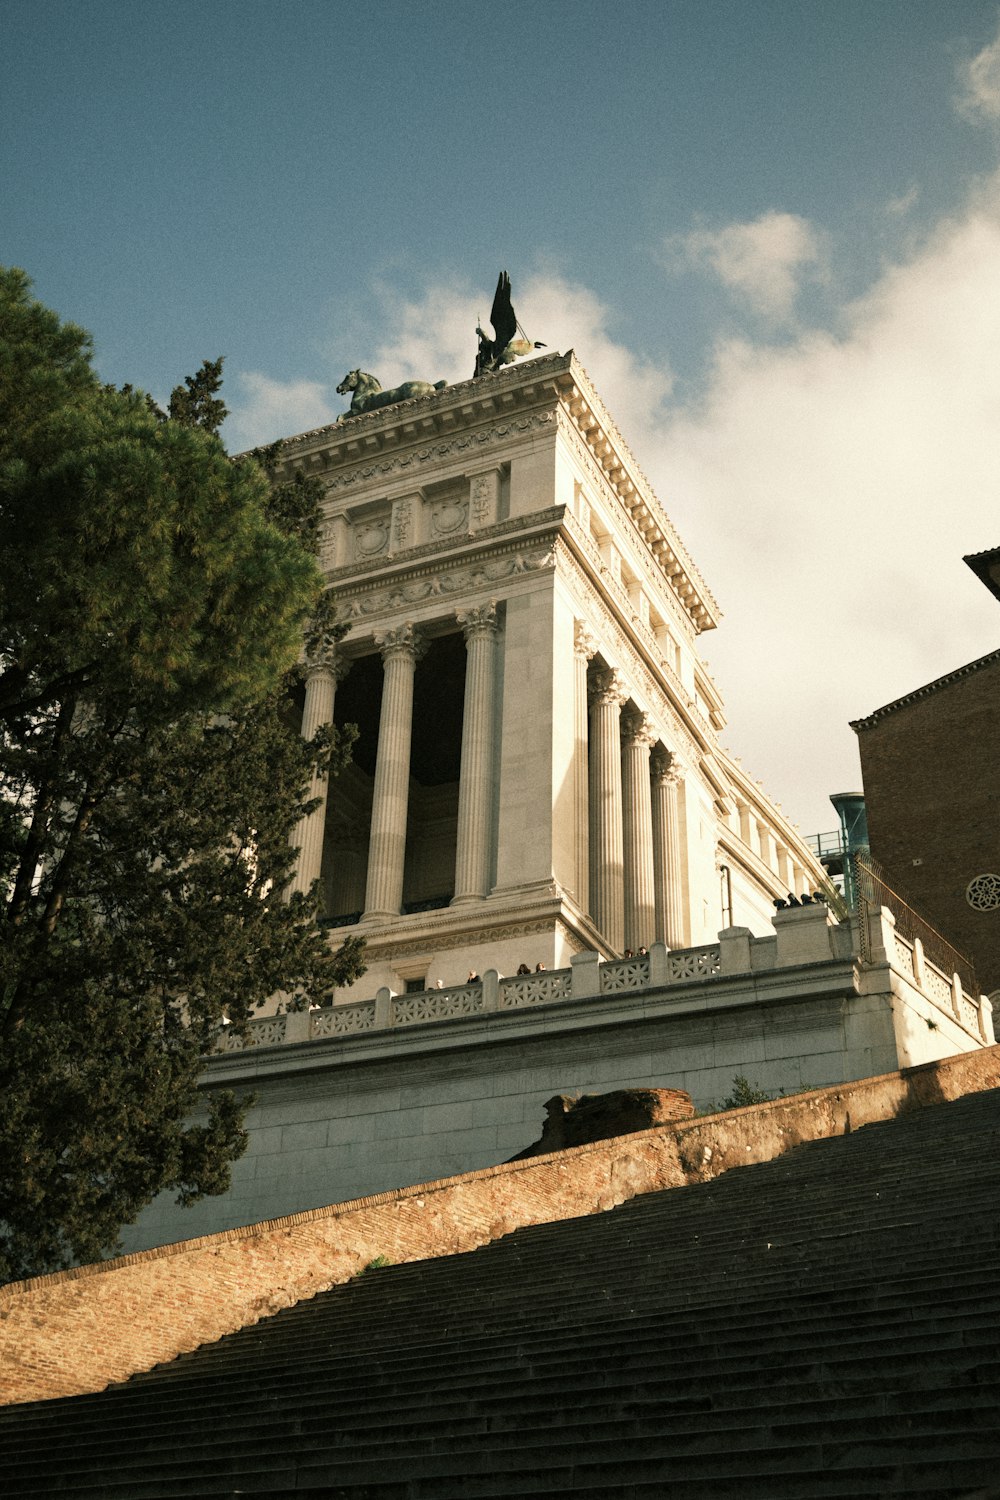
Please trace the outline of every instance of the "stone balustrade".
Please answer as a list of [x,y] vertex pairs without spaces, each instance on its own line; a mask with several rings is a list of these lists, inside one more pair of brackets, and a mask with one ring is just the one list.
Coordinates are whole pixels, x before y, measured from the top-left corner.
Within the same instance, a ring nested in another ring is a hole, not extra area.
[[577,1000],[596,1000],[630,991],[657,991],[697,983],[733,983],[763,971],[848,961],[861,967],[890,968],[920,995],[981,1044],[993,1044],[992,1006],[988,998],[966,995],[957,976],[947,976],[926,958],[919,940],[910,943],[896,933],[893,915],[885,908],[870,915],[867,948],[872,960],[865,966],[856,953],[850,925],[837,923],[825,906],[817,905],[777,912],[772,936],[756,937],[747,929],[735,927],[720,932],[718,943],[671,951],[662,943],[653,943],[647,954],[603,961],[595,951],[574,954],[570,968],[503,978],[494,970],[487,970],[480,981],[415,993],[395,994],[383,987],[373,1000],[252,1020],[245,1038],[223,1032],[216,1050],[236,1051],[246,1047],[266,1047],[373,1032]]

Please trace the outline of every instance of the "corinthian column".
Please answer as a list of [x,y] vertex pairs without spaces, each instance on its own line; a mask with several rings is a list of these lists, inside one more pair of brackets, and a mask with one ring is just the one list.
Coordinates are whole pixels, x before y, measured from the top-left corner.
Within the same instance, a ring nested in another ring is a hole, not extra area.
[[597,652],[597,642],[584,624],[576,622],[574,642],[574,685],[573,700],[574,722],[573,794],[576,881],[574,896],[582,912],[588,913],[590,909],[590,811],[589,802],[587,673],[589,662]]
[[376,919],[399,915],[402,902],[409,782],[414,670],[423,649],[410,624],[374,637],[383,657],[384,674],[369,848],[365,919]]
[[591,826],[591,910],[595,922],[611,949],[618,951],[624,946],[623,833],[621,758],[619,711],[628,694],[619,673],[608,669],[601,669],[593,674],[591,691],[590,788]]
[[637,712],[623,715],[621,723],[622,745],[624,888],[624,945],[635,949],[652,941],[655,926],[654,877],[650,781],[650,748],[655,738],[648,716]]
[[[310,799],[318,802],[314,810],[301,819],[289,840],[299,851],[297,866],[288,893],[307,892],[321,873],[328,791],[328,779],[325,774],[314,773],[310,789]],[[336,683],[346,675],[349,665],[332,650],[308,660],[301,733],[304,740],[311,741],[318,730],[333,722]]]
[[458,613],[457,618],[464,631],[467,652],[458,811],[454,904],[480,899],[488,894],[491,870],[491,830],[494,783],[494,721],[495,642],[497,631],[495,601],[484,606]]
[[670,948],[685,947],[687,940],[685,926],[678,790],[680,775],[672,756],[659,748],[651,757],[653,851],[656,937]]

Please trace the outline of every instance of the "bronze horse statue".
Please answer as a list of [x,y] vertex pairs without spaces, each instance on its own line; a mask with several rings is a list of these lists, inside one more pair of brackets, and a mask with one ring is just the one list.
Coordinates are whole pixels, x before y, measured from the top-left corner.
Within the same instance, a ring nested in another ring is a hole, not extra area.
[[338,420],[342,421],[352,416],[415,398],[432,394],[446,387],[447,381],[440,381],[433,384],[422,381],[410,381],[384,391],[376,377],[357,368],[348,373],[336,388],[338,394],[353,393],[349,411],[342,414]]

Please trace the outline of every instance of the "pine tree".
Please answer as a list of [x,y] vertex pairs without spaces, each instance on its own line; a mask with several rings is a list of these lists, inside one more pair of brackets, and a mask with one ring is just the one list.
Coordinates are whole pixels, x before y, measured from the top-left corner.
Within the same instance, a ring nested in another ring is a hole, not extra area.
[[228,1186],[230,1164],[245,1149],[241,1100],[213,1091],[199,1111],[196,1080],[224,1016],[240,1031],[263,1001],[281,991],[292,1004],[321,1001],[363,971],[360,942],[332,952],[316,920],[315,896],[286,895],[295,860],[288,838],[305,808],[313,766],[339,769],[350,743],[330,730],[305,745],[290,706],[303,634],[337,635],[314,555],[319,527],[318,494],[309,480],[272,487],[258,461],[229,459],[216,434],[226,412],[218,394],[222,362],[208,363],[175,392],[166,418],[142,393],[103,387],[92,372],[89,337],[33,300],[23,272],[0,270],[0,938],[0,1278],[26,1275],[100,1255],[155,1194],[168,1187],[185,1203]]

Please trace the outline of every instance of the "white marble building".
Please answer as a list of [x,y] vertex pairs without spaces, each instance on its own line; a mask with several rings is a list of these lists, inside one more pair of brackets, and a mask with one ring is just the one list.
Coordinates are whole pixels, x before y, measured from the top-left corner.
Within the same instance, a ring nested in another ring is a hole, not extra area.
[[360,930],[368,939],[368,973],[330,1009],[260,1017],[242,1038],[223,1032],[199,1086],[257,1096],[247,1118],[249,1146],[226,1193],[183,1209],[162,1193],[123,1235],[128,1251],[497,1164],[537,1140],[550,1096],[646,1086],[684,1088],[702,1109],[727,1096],[738,1073],[762,1090],[796,1093],[992,1045],[992,1007],[896,933],[892,914],[876,908],[845,924],[815,903],[774,913],[773,897],[810,889],[822,874],[804,841],[718,744],[723,708],[696,651],[697,636],[718,621],[716,605],[573,356],[551,356],[291,440],[284,462],[327,480],[326,569],[350,629],[333,660],[311,664],[304,709],[305,734],[333,716],[361,727],[354,766],[319,792],[324,802],[300,833],[300,884],[321,879],[333,940]]
[[521,962],[561,968],[584,949],[610,957],[660,940],[673,949],[712,940],[722,926],[768,932],[774,897],[814,887],[822,873],[799,833],[719,745],[723,705],[697,652],[697,637],[720,620],[716,603],[572,352],[546,357],[293,438],[283,446],[284,469],[319,475],[327,486],[324,566],[349,631],[333,659],[310,664],[302,732],[335,717],[361,728],[353,767],[330,785],[316,788],[324,803],[301,830],[300,884],[320,878],[333,941],[353,929],[368,939],[369,970],[357,994],[385,985],[396,993],[461,982],[470,970],[512,973]]

